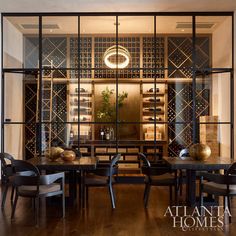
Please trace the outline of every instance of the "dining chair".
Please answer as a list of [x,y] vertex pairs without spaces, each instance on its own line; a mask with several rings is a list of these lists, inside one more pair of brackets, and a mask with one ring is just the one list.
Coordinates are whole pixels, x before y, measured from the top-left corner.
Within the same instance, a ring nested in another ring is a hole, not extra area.
[[[46,175],[41,175],[37,167],[30,163],[26,161],[20,160],[15,160],[11,163],[16,173],[13,178],[13,185],[16,191],[14,199],[11,217],[12,220],[14,218],[18,197],[24,197],[33,199],[35,204],[35,217],[36,225],[38,225],[39,209],[39,199],[45,197],[49,197],[58,195],[62,195],[62,213],[63,219],[65,216],[65,205],[64,182],[64,172]],[[31,175],[22,175],[21,172],[23,170],[28,170],[30,173],[34,173],[34,175],[30,174]]]
[[7,153],[0,153],[1,167],[1,173],[2,181],[1,179],[3,186],[4,184],[4,189],[2,198],[1,207],[4,208],[7,196],[8,190],[10,186],[12,187],[11,196],[11,201],[13,201],[14,189],[14,188],[12,185],[12,177],[14,173],[12,166],[12,162],[14,161],[14,157]]
[[139,153],[139,158],[142,162],[142,166],[141,167],[142,172],[145,176],[145,181],[144,179],[145,184],[144,197],[143,195],[145,208],[147,208],[148,204],[149,197],[150,191],[152,186],[169,186],[170,200],[170,204],[172,204],[172,189],[174,186],[175,198],[175,202],[178,202],[177,190],[178,180],[177,173],[176,171],[172,172],[171,170],[165,162],[161,160],[151,164],[147,158],[143,153]]
[[88,196],[89,188],[92,187],[102,187],[107,186],[108,188],[111,201],[112,208],[115,209],[116,205],[115,204],[115,197],[113,189],[113,185],[115,181],[113,177],[114,175],[118,174],[118,167],[117,163],[119,160],[121,156],[121,154],[116,154],[118,155],[113,156],[110,162],[111,163],[98,164],[96,169],[87,173],[84,180],[85,188],[86,200],[88,204]]
[[[202,206],[204,206],[204,198],[203,194],[206,193],[211,194],[215,196],[223,196],[224,198],[224,207],[228,207],[230,211],[230,207],[231,205],[230,202],[230,198],[234,196],[236,196],[236,162],[229,167],[225,174],[212,173],[202,172],[200,174],[200,203],[200,209],[202,214]],[[231,217],[229,217],[229,221],[231,222]],[[206,180],[209,182],[204,182],[202,181]]]

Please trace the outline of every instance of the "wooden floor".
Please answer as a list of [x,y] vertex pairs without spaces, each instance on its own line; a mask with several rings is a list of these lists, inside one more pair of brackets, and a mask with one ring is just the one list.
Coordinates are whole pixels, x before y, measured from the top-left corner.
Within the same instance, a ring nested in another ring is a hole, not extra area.
[[79,209],[79,205],[72,207],[66,207],[66,219],[60,218],[61,208],[56,203],[45,206],[45,202],[41,203],[40,220],[40,224],[37,229],[34,225],[34,216],[30,199],[19,199],[14,222],[10,220],[11,203],[8,200],[4,210],[0,211],[0,236],[57,236],[61,235],[102,236],[153,236],[186,235],[190,236],[195,235],[236,235],[236,201],[232,204],[234,218],[232,223],[226,227],[224,232],[199,231],[185,232],[178,228],[173,228],[171,219],[163,216],[169,203],[169,196],[166,187],[156,187],[152,188],[150,197],[149,208],[145,211],[142,201],[144,186],[140,185],[125,184],[115,185],[117,200],[117,207],[114,211],[111,208],[107,190],[103,188],[90,189],[89,204],[88,209],[84,210]]

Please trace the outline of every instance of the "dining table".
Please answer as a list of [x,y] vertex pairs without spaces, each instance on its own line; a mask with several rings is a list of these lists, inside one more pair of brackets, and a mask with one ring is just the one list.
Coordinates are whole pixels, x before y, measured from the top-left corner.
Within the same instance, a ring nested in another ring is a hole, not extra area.
[[182,159],[179,157],[163,157],[163,158],[168,164],[172,170],[186,170],[186,199],[188,206],[194,206],[197,204],[196,189],[196,181],[197,183],[196,172],[199,171],[218,171],[222,170],[224,171],[228,169],[233,162],[233,160],[229,158],[225,157],[217,157],[213,156],[203,161],[195,160],[190,157],[184,158],[186,159]]
[[84,209],[85,205],[85,183],[84,185],[85,175],[86,171],[88,171],[96,169],[97,164],[98,160],[96,157],[84,157],[76,158],[75,160],[71,161],[65,161],[61,158],[60,158],[56,160],[51,160],[47,158],[44,156],[39,156],[29,159],[28,162],[29,162],[37,167],[40,171],[57,172],[59,171],[64,172],[68,172],[69,178],[69,202],[74,205],[77,201],[77,178],[79,174],[80,179],[79,184],[80,188],[79,189],[79,202]]

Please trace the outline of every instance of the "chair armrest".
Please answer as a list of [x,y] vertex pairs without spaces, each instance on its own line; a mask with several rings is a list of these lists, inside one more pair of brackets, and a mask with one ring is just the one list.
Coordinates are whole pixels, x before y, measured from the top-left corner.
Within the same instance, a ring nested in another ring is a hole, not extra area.
[[63,181],[64,181],[65,176],[64,172],[60,172],[58,173],[45,175],[41,175],[40,178],[40,184],[43,185],[47,185],[51,184],[60,179]]
[[200,176],[202,176],[201,180],[203,178],[209,181],[219,184],[236,185],[236,175],[228,175],[216,174],[204,172],[202,172],[201,171]]

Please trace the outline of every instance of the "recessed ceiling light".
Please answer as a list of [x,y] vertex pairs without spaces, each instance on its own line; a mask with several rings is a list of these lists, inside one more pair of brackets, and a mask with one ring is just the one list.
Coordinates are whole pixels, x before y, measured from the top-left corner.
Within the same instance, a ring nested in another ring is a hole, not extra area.
[[180,30],[183,32],[186,30],[182,29]]
[[54,30],[50,29],[50,33],[54,32],[52,31]]

